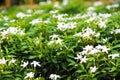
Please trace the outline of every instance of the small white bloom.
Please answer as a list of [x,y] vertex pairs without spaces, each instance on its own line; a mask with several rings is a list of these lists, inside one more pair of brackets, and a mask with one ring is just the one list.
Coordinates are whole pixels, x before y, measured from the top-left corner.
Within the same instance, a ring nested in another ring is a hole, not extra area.
[[110,57],[113,59],[116,57],[119,57],[119,54],[111,54],[107,56]]
[[82,57],[82,55],[81,54],[77,54],[77,58],[76,56],[75,59],[81,59]]
[[54,14],[58,13],[58,10],[53,10],[55,11],[51,10],[50,13],[50,14]]
[[83,48],[83,50],[87,51],[85,52],[90,52],[93,48],[93,46],[92,45],[88,45]]
[[100,21],[98,25],[101,27],[99,28],[106,28],[107,27],[105,22],[101,21]]
[[6,22],[9,18],[7,16],[4,16],[3,18]]
[[17,13],[16,17],[22,19],[25,17],[28,17],[32,15],[28,14],[25,14],[22,12],[18,12],[20,13]]
[[49,37],[53,40],[58,38],[58,35],[54,34]]
[[37,18],[39,19],[35,19],[30,22],[31,25],[34,25],[38,23],[43,22],[42,19],[43,18]]
[[24,63],[20,65],[24,68],[28,65],[28,60],[27,62],[22,62]]
[[62,44],[63,39],[62,41],[59,37],[56,41],[56,45],[57,44],[63,45]]
[[35,66],[33,67],[40,66],[38,67],[42,66],[38,63],[40,62],[34,61],[30,64],[33,65]]
[[49,43],[48,41],[48,45],[54,44],[54,41],[50,41]]
[[99,37],[100,35],[100,33],[96,33],[95,36],[95,37]]
[[88,7],[87,10],[89,11],[93,11],[97,9],[94,7]]
[[7,60],[5,60],[4,56],[1,60],[0,58],[0,64],[6,64]]
[[83,58],[82,57],[80,63],[86,63],[88,59],[86,57],[85,55]]
[[100,51],[94,48],[88,53],[90,54],[94,54],[99,52]]
[[56,79],[60,78],[60,76],[55,74],[51,74],[49,78],[53,80],[58,80]]
[[104,45],[104,46],[99,45],[94,48],[98,49],[100,52],[104,52],[108,53],[108,50],[111,50],[108,48]]
[[12,58],[12,59],[9,63],[9,64],[17,62],[16,61],[16,59]]
[[120,29],[116,29],[114,30],[115,34],[119,34],[120,33]]
[[25,76],[25,80],[27,78],[33,78],[35,73],[31,72],[27,73],[27,75]]
[[108,38],[106,38],[101,40],[105,41],[103,42],[107,42]]
[[94,67],[90,67],[90,69],[92,73],[96,72],[96,68],[97,69],[95,65]]

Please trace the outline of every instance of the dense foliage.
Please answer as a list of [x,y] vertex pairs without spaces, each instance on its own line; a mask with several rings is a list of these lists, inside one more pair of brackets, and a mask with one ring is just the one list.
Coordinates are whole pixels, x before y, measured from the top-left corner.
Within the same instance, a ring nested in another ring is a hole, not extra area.
[[108,4],[103,4],[99,2],[94,3],[92,6],[88,6],[84,5],[84,1],[79,2],[79,0],[72,0],[69,2],[60,3],[58,2],[54,3],[48,2],[41,2],[38,8],[32,9],[16,7],[12,7],[5,9],[1,10],[0,17],[0,80],[50,80],[48,79],[57,80],[120,80],[120,23],[120,3]]

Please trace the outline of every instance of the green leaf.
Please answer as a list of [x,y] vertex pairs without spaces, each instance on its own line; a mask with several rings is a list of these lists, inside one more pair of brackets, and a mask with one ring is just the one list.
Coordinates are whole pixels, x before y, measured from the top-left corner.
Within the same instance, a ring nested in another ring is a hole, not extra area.
[[120,44],[119,44],[117,46],[116,44],[113,48],[112,46],[112,49],[120,48]]
[[81,70],[77,70],[76,72],[79,73],[85,72]]

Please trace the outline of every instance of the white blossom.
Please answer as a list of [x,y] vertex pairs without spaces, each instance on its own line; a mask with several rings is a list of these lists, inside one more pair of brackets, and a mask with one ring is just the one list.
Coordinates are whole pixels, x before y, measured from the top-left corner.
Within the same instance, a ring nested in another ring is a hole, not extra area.
[[12,60],[10,60],[9,65],[12,63],[15,63],[16,61],[16,59],[12,58]]
[[43,18],[37,18],[39,19],[35,19],[30,22],[31,25],[34,25],[38,23],[43,22],[42,19]]
[[49,37],[53,40],[58,39],[58,35],[54,34]]
[[96,72],[97,69],[95,65],[94,67],[90,67],[90,70],[92,73]]
[[57,26],[57,30],[58,28],[59,30],[64,31],[68,29],[73,29],[77,27],[77,23],[75,22],[63,23],[65,22],[58,22]]
[[108,57],[111,57],[113,60],[115,57],[119,57],[119,54],[109,54]]
[[79,61],[82,57],[82,55],[81,54],[77,54],[77,58],[76,56],[75,59],[79,59]]
[[99,28],[106,28],[107,26],[106,27],[106,22],[102,21],[100,21],[98,25],[101,27]]
[[52,80],[58,80],[56,79],[60,78],[60,76],[55,74],[52,74],[48,77]]
[[86,63],[88,59],[87,60],[86,56],[85,56],[80,59],[80,63]]
[[16,14],[16,17],[22,19],[25,17],[30,17],[32,15],[28,14],[24,14],[23,12],[20,12]]
[[20,65],[24,68],[28,65],[28,60],[27,62],[22,62],[24,63]]
[[105,46],[99,45],[94,48],[98,49],[101,53],[102,52],[108,53],[109,50],[111,50],[104,45]]
[[115,3],[117,4],[108,5],[107,4],[106,9],[110,10],[111,8],[115,8],[119,7],[119,4]]
[[1,60],[0,58],[0,64],[6,64],[7,60],[5,60],[4,56]]
[[38,63],[40,62],[34,61],[30,64],[33,65],[35,66],[33,67],[40,66],[38,67],[42,66]]
[[56,44],[58,44],[62,45],[62,42],[63,40],[59,38],[56,40]]
[[2,38],[6,38],[7,35],[11,34],[15,35],[16,34],[22,35],[21,36],[25,34],[24,32],[25,31],[15,27],[10,27],[6,30],[3,30],[1,33],[0,31]]
[[4,16],[3,18],[6,22],[9,18],[7,16]]
[[33,78],[35,73],[31,72],[27,73],[27,75],[25,76],[25,80],[27,78]]

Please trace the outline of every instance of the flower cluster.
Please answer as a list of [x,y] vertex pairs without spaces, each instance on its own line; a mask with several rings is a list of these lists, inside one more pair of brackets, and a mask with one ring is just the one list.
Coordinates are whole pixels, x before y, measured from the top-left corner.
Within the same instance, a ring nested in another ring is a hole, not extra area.
[[112,34],[115,33],[116,34],[120,34],[120,29],[116,29],[109,32]]
[[57,26],[57,30],[58,29],[62,31],[64,31],[68,29],[73,29],[77,27],[76,25],[78,24],[75,22],[63,23],[65,22],[58,22]]
[[14,35],[18,34],[22,36],[22,35],[26,34],[24,32],[24,30],[22,30],[16,27],[10,27],[6,30],[1,30],[0,33],[2,37],[3,38],[7,38],[9,34],[13,34]]
[[25,17],[30,17],[32,15],[28,14],[24,14],[23,12],[20,12],[16,14],[16,17],[22,19]]
[[48,45],[57,44],[62,45],[62,41],[64,41],[57,36],[59,35],[54,34],[50,36],[51,40],[52,41],[48,42]]
[[90,28],[88,26],[87,28],[82,30],[82,32],[80,32],[74,35],[75,36],[86,38],[84,37],[89,38],[92,36],[97,37],[101,36],[100,35],[100,33],[97,33]]

